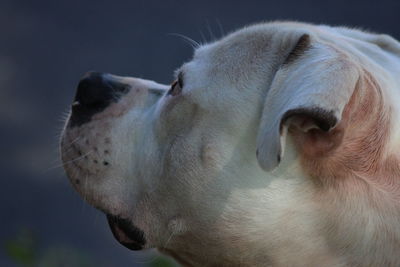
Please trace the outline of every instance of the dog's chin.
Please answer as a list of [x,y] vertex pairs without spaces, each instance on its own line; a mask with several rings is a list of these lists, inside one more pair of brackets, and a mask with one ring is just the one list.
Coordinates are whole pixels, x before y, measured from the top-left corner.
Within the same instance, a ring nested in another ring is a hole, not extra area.
[[116,240],[121,244],[127,248],[133,250],[142,250],[144,247],[146,242],[144,232],[132,224],[130,220],[107,214],[107,219],[111,230]]

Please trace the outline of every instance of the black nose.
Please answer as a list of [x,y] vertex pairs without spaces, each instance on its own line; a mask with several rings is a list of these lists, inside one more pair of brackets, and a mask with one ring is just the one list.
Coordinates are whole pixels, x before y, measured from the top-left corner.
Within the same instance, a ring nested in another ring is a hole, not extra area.
[[78,126],[90,121],[93,115],[102,111],[113,102],[117,102],[120,97],[129,91],[129,86],[121,82],[119,78],[110,74],[97,72],[89,72],[83,76],[78,85],[76,93],[72,107],[72,111],[70,121],[70,126]]

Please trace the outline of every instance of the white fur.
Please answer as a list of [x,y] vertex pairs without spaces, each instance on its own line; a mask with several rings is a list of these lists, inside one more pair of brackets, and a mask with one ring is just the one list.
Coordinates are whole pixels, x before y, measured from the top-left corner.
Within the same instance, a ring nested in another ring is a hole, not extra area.
[[[393,205],[393,199],[387,201],[389,213],[369,209],[364,198],[356,196],[348,201],[336,197],[328,192],[326,198],[315,199],[320,189],[303,170],[298,159],[298,153],[291,139],[279,136],[279,122],[283,112],[294,107],[317,106],[333,109],[339,121],[344,107],[349,99],[358,77],[357,67],[368,69],[383,86],[386,97],[393,113],[388,153],[397,153],[399,143],[400,63],[400,44],[389,36],[367,33],[352,29],[284,22],[254,25],[233,33],[219,41],[205,45],[197,49],[192,60],[181,67],[184,74],[184,87],[180,96],[155,95],[150,92],[151,87],[166,90],[167,86],[140,79],[128,79],[132,89],[122,102],[112,105],[95,119],[79,127],[65,130],[62,141],[62,156],[65,163],[77,157],[79,149],[88,159],[66,165],[66,170],[74,186],[89,202],[103,211],[129,219],[145,233],[148,247],[156,247],[189,266],[400,266],[400,230],[399,205]],[[285,59],[302,34],[309,34],[314,47],[291,65],[281,67]],[[346,69],[346,79],[334,77],[335,67],[328,63],[338,52],[356,65],[356,69]],[[94,164],[93,160],[106,160],[111,164],[107,167]],[[286,153],[278,166],[276,153]],[[75,184],[75,179],[81,179],[80,184]],[[260,154],[256,157],[257,146]],[[69,146],[77,138],[73,146]]]

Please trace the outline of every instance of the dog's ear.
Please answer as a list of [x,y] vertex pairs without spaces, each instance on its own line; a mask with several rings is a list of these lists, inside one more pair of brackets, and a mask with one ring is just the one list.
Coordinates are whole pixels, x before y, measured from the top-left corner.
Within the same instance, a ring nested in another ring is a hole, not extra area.
[[[360,73],[356,64],[350,61],[345,54],[333,47],[318,40],[314,40],[314,37],[308,34],[303,34],[292,44],[284,62],[277,71],[266,96],[257,137],[257,158],[260,165],[264,170],[268,171],[277,167],[283,156],[288,128],[292,129],[305,136],[309,135],[311,141],[310,146],[319,146],[324,150],[324,144],[314,144],[312,140],[324,140],[329,143],[329,132],[333,130],[341,120],[342,113],[354,90]],[[327,134],[328,138],[318,138],[318,134]]]

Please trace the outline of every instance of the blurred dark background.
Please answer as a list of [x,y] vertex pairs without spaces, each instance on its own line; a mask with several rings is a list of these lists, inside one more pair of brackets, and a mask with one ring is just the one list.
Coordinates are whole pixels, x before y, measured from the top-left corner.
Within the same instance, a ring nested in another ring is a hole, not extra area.
[[119,245],[113,238],[103,215],[86,204],[72,189],[63,173],[58,154],[58,140],[64,118],[73,97],[78,80],[88,69],[151,79],[164,83],[171,83],[173,70],[191,57],[192,49],[186,42],[170,33],[182,34],[201,42],[210,41],[247,24],[278,19],[302,21],[335,25],[346,25],[390,34],[396,38],[400,39],[400,0],[360,1],[343,0],[331,1],[307,1],[291,0],[269,1],[154,0],[108,1],[32,1],[0,0],[0,162],[1,166],[0,185],[0,266],[169,266],[154,252],[132,252]]

